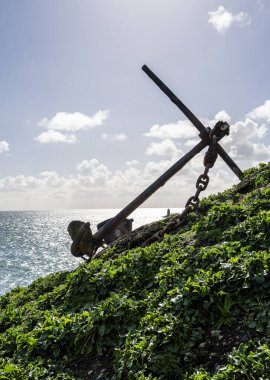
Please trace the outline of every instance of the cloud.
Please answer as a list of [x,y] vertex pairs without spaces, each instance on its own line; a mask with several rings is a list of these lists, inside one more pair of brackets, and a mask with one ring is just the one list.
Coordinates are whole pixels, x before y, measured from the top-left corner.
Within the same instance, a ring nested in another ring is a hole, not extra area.
[[219,6],[219,7],[216,11],[208,12],[209,17],[208,22],[210,24],[216,29],[218,33],[223,34],[231,27],[234,25],[240,27],[242,27],[247,26],[251,24],[251,18],[248,14],[244,12],[240,12],[236,14],[233,14],[226,10],[223,6]]
[[128,166],[133,166],[138,164],[139,162],[136,160],[129,160],[131,161],[127,161],[126,164]]
[[56,171],[44,171],[46,172],[41,172],[39,176],[40,176],[42,181],[44,182],[42,183],[48,187],[55,188],[56,188],[62,185],[65,180],[64,177],[60,177]]
[[171,139],[166,139],[159,143],[152,142],[147,148],[146,151],[146,155],[150,155],[167,156],[171,156],[169,157],[175,156],[180,153],[180,151]]
[[9,144],[5,141],[0,141],[0,153],[6,152],[9,151]]
[[254,119],[264,119],[268,122],[270,122],[270,100],[266,100],[264,104],[252,110],[247,116],[248,116]]
[[113,140],[119,141],[123,141],[127,139],[127,137],[124,133],[120,133],[118,134],[117,134],[113,136]]
[[191,148],[192,148],[201,140],[197,139],[189,139],[191,140],[187,140],[184,144],[184,146]]
[[30,189],[35,189],[40,186],[41,183],[39,179],[33,176],[29,176],[20,175],[13,177],[14,176],[9,176],[5,178],[0,180],[0,188],[3,192],[3,190],[8,191],[19,191],[17,192],[32,190]]
[[123,141],[127,139],[127,137],[124,133],[120,133],[118,134],[112,135],[105,133],[103,133],[101,137],[103,138],[101,139],[108,140],[119,141]]
[[[109,110],[100,111],[92,116],[88,116],[78,112],[70,113],[64,112],[60,112],[55,115],[52,119],[45,118],[41,120],[37,125],[47,129],[47,131],[42,133],[34,139],[42,143],[64,143],[73,144],[79,141],[78,140],[74,133],[75,133],[81,130],[88,130],[98,126],[102,125],[105,120],[109,117]],[[122,136],[117,138],[123,138]]]
[[[15,177],[10,176],[0,180],[0,191],[5,193],[5,203],[1,204],[1,208],[5,208],[9,205],[14,207],[16,199],[16,208],[25,209],[25,206],[30,202],[32,208],[42,209],[55,207],[59,208],[68,207],[100,208],[105,207],[124,207],[148,187],[173,164],[172,160],[151,161],[147,163],[141,169],[132,167],[122,170],[110,171],[107,166],[96,159],[82,160],[77,166],[77,174],[69,175],[65,177],[61,176],[55,171],[47,171],[40,173],[37,177],[20,175]],[[180,207],[184,206],[187,198],[195,192],[195,185],[197,176],[203,171],[202,157],[197,157],[189,166],[184,168],[181,172],[169,180],[163,188],[159,190],[157,194],[150,198],[147,204],[148,207],[168,207],[174,204]],[[224,186],[228,186],[228,182],[224,184],[224,178],[231,180],[233,176],[223,175],[219,183],[213,183],[212,189],[217,185],[219,190]],[[20,198],[20,204],[17,202]]]
[[74,134],[64,134],[60,132],[52,130],[48,130],[50,131],[44,132],[37,137],[35,139],[41,143],[43,144],[52,143],[58,143],[60,142],[69,144],[73,144],[77,142],[79,142]]
[[70,113],[66,112],[59,112],[50,120],[46,118],[42,119],[38,124],[39,126],[44,127],[50,130],[72,132],[76,132],[80,130],[85,130],[93,128],[102,125],[105,120],[109,117],[109,110],[100,111],[96,112],[96,114],[92,116],[88,116],[83,114],[79,112]]
[[180,120],[179,122],[161,125],[156,124],[151,127],[149,132],[145,133],[144,136],[161,139],[187,139],[195,137],[198,133],[196,129],[189,121],[185,120],[184,121]]
[[230,134],[230,138],[234,141],[238,142],[247,141],[253,139],[261,139],[266,136],[267,130],[267,126],[266,128],[265,124],[260,125],[256,122],[248,118],[247,118],[243,121],[239,121],[232,125]]
[[226,149],[231,157],[236,160],[240,161],[250,162],[250,166],[256,164],[261,161],[266,161],[270,160],[270,146],[260,142],[260,140],[265,139],[267,135],[268,130],[265,124],[260,125],[256,122],[248,117],[246,117],[244,121],[239,121],[232,125],[230,129],[230,135],[222,140],[222,144]]
[[[247,116],[244,120],[237,121],[235,124],[231,124],[230,135],[224,138],[221,143],[234,160],[241,166],[251,166],[261,161],[266,161],[270,160],[270,150],[268,145],[261,140],[266,138],[268,129],[266,125],[258,122]],[[170,158],[170,163],[181,157],[183,153],[171,139],[164,137],[171,133],[171,136],[183,138],[182,132],[184,131],[184,135],[187,139],[180,145],[189,149],[194,147],[198,143],[199,138],[187,138],[189,136],[196,136],[196,129],[192,126],[188,126],[192,129],[173,129],[180,124],[175,123],[159,126],[155,126],[151,127],[150,132],[144,135],[149,137],[162,139],[161,143],[151,142],[147,148],[145,154],[147,155],[166,156]],[[212,128],[219,120],[231,123],[231,116],[224,110],[220,110],[212,120],[203,120],[204,123]],[[263,106],[259,107],[252,111],[254,116],[268,119],[269,103],[265,102]],[[193,159],[190,165],[197,173],[203,159],[202,155],[200,161]],[[150,167],[152,171],[157,172],[161,162],[157,164],[152,162],[146,165],[146,169]],[[220,169],[224,165],[223,161],[219,159],[215,166]],[[183,126],[182,122],[179,123]],[[185,175],[189,175],[187,172]]]
[[[0,179],[0,192],[5,194],[0,199],[0,208],[5,209],[25,209],[29,203],[29,208],[111,208],[124,207],[154,182],[182,156],[182,152],[172,139],[163,138],[156,142],[151,142],[146,151],[146,163],[140,164],[135,160],[126,161],[123,169],[111,170],[108,165],[95,158],[86,159],[81,161],[76,165],[73,173],[63,176],[55,171],[44,171],[36,176],[10,176]],[[263,123],[259,119],[268,119],[268,100],[263,105],[256,108],[241,120],[231,123],[230,134],[220,141],[222,145],[239,166],[243,170],[260,162],[270,161],[270,148],[268,137],[267,122]],[[147,201],[143,206],[148,207],[183,207],[189,197],[195,193],[197,177],[204,171],[203,159],[204,151],[197,155]],[[210,172],[210,182],[206,191],[200,195],[205,196],[210,193],[221,191],[237,182],[237,178],[220,157],[219,157]],[[218,120],[231,121],[230,115],[223,110],[216,114],[213,120],[209,120],[209,125],[213,126]],[[190,146],[197,142],[191,137],[183,142]],[[49,130],[48,132],[61,132]]]
[[262,143],[255,143],[247,142],[245,143],[240,143],[237,145],[233,145],[230,147],[228,152],[231,157],[239,162],[244,161],[250,161],[250,165],[248,166],[253,166],[259,163],[260,162],[266,162],[270,161],[270,145],[260,144]]
[[219,121],[223,121],[229,123],[231,120],[231,118],[225,110],[221,110],[223,111],[219,111],[215,116],[213,120],[209,121],[209,123],[210,127],[214,127],[215,124]]
[[97,182],[102,180],[103,181],[107,179],[111,174],[111,173],[105,165],[100,163],[97,159],[93,159],[89,160],[84,160],[79,163],[76,167],[76,168],[79,172],[81,178],[86,177],[88,178],[89,182],[93,184]]
[[170,160],[163,160],[157,162],[151,161],[147,163],[146,164],[144,170],[144,175],[147,177],[155,177],[159,176],[163,173],[172,165],[172,161]]

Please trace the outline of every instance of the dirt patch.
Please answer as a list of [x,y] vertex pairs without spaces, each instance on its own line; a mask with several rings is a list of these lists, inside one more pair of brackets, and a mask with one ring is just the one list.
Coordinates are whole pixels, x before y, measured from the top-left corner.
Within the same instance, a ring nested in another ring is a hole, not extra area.
[[[201,367],[205,369],[211,373],[215,372],[219,367],[219,366],[224,364],[224,355],[229,354],[234,347],[239,347],[240,344],[250,340],[252,340],[263,337],[263,334],[257,331],[241,327],[242,328],[228,327],[227,326],[217,330],[208,331],[207,335],[205,340],[198,345],[194,351],[196,367]],[[190,363],[188,363],[187,367],[190,367]]]
[[102,356],[98,356],[88,355],[89,356],[82,357],[74,363],[70,368],[72,371],[75,378],[79,378],[83,380],[108,380],[112,378],[113,372],[113,363],[110,357],[106,355]]

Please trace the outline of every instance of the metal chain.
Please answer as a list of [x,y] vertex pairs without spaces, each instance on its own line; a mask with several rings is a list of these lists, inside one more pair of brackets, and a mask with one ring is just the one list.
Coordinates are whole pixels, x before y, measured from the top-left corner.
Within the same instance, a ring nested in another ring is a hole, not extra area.
[[189,207],[191,210],[195,210],[198,208],[200,201],[199,197],[201,192],[205,190],[207,187],[209,182],[209,178],[208,174],[209,170],[213,167],[218,155],[216,146],[217,142],[217,137],[214,133],[214,128],[210,131],[209,136],[210,142],[209,147],[205,155],[204,160],[205,171],[198,177],[196,184],[196,190],[197,188],[195,195],[190,197],[187,201],[185,207],[185,209]]
[[210,166],[208,163],[205,168],[204,173],[199,176],[196,183],[196,190],[197,188],[195,195],[191,196],[187,201],[185,207],[185,209],[189,207],[190,206],[192,210],[194,210],[198,208],[200,201],[199,197],[201,192],[205,190],[206,189],[209,182],[209,178],[208,174],[210,167]]
[[195,211],[198,207],[200,202],[199,195],[203,191],[207,188],[209,182],[209,178],[208,174],[209,170],[213,167],[216,160],[218,154],[216,146],[217,142],[217,136],[215,133],[217,129],[217,135],[220,127],[220,125],[216,125],[213,129],[209,131],[209,141],[210,139],[209,147],[204,157],[204,163],[205,169],[203,173],[198,178],[196,184],[196,191],[195,195],[190,197],[187,201],[184,209],[177,220],[169,223],[160,231],[159,231],[145,241],[141,246],[144,247],[153,243],[153,242],[160,241],[164,234],[182,225],[185,219],[186,215],[190,213],[191,211]]

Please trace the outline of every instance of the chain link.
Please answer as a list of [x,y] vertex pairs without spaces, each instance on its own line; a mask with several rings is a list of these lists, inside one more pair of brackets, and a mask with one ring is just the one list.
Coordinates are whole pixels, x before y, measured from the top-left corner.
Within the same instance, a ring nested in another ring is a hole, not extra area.
[[206,189],[208,185],[209,181],[208,170],[209,172],[210,166],[211,165],[207,164],[203,174],[200,175],[197,180],[196,185],[196,190],[197,188],[195,195],[190,197],[187,201],[185,207],[185,209],[190,206],[193,210],[198,208],[200,200],[199,197],[200,193]]

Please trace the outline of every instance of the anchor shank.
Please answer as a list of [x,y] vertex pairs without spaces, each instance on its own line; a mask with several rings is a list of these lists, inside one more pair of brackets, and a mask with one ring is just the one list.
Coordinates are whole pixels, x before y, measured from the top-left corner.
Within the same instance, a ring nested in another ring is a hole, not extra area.
[[173,176],[179,171],[196,155],[208,145],[208,139],[203,139],[190,151],[180,159],[163,174],[145,190],[114,217],[99,230],[93,235],[94,239],[98,242],[102,241],[104,237],[107,233],[113,229],[124,219],[129,215],[136,209],[161,187]]

